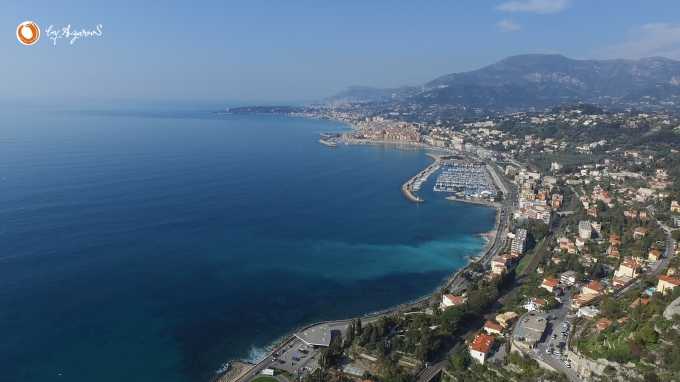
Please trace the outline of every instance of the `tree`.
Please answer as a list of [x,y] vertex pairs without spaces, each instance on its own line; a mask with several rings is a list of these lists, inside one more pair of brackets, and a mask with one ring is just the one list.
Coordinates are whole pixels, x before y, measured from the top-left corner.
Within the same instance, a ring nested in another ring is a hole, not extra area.
[[471,362],[470,356],[468,352],[464,347],[460,346],[453,355],[451,359],[451,365],[454,371],[461,372],[467,369]]
[[443,312],[440,318],[443,327],[449,335],[455,333],[458,328],[458,326],[465,314],[464,310],[460,307],[450,307]]

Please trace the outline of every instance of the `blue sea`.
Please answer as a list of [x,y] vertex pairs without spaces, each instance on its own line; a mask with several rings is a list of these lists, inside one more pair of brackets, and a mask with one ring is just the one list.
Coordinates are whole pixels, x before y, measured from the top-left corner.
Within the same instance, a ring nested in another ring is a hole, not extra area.
[[424,204],[409,203],[400,193],[400,184],[431,162],[424,151],[382,146],[341,146],[334,150],[318,143],[319,133],[347,129],[339,123],[274,116],[217,115],[209,110],[181,111],[53,111],[0,110],[0,381],[164,381],[206,381],[225,360],[257,358],[269,345],[296,327],[321,319],[343,318],[393,306],[433,291],[450,272],[462,266],[485,244],[479,234],[493,229],[493,209],[447,201],[424,187]]

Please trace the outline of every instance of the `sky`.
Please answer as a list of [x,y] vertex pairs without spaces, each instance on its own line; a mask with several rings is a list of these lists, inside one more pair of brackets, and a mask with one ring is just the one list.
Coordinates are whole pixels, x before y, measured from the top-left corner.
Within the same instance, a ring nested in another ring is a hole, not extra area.
[[[658,56],[680,59],[680,1],[674,0],[442,0],[420,1],[337,0],[157,1],[57,1],[25,1],[3,0],[0,4],[0,84],[0,102],[82,103],[111,102],[190,102],[237,103],[308,102],[329,96],[351,85],[386,87],[422,84],[444,74],[477,69],[511,55],[530,53],[559,53],[576,59],[631,58]],[[63,37],[54,43],[46,33],[51,24],[53,32],[71,24],[71,31],[92,30],[101,25],[103,35],[70,41]],[[34,21],[41,27],[41,39],[33,46],[22,46],[15,37],[18,24],[27,20]]]

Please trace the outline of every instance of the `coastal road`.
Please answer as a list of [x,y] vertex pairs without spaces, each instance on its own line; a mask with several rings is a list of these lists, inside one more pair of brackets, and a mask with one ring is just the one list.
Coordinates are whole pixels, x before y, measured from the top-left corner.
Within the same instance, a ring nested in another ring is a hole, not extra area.
[[[482,265],[486,268],[489,264],[492,258],[500,253],[505,248],[507,235],[509,227],[509,221],[516,206],[516,188],[507,182],[501,177],[497,176],[493,179],[500,182],[505,182],[504,189],[509,190],[504,196],[503,202],[498,214],[497,231],[492,243],[487,250],[478,261]],[[430,365],[422,370],[417,376],[417,382],[429,382],[438,375],[448,366],[448,354],[445,359]],[[458,292],[466,285],[467,281],[463,276],[462,268],[449,282],[447,289],[454,293]]]

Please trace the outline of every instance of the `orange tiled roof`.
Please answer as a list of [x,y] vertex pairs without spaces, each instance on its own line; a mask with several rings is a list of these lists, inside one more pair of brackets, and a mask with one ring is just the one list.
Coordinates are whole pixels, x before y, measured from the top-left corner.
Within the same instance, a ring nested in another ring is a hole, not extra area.
[[490,352],[495,340],[493,336],[482,333],[479,333],[470,344],[469,347],[471,349],[482,353],[486,353]]
[[660,280],[662,280],[673,285],[678,286],[680,285],[680,279],[670,276],[666,275],[662,275],[657,278]]

